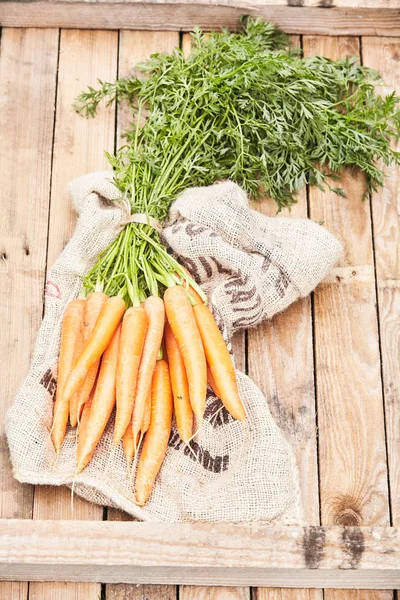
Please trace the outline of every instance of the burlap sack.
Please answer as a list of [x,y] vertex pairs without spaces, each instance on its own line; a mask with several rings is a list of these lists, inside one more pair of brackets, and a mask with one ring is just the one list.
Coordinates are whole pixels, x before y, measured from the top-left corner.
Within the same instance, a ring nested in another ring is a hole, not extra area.
[[[120,508],[141,519],[172,522],[191,521],[261,522],[291,524],[302,523],[302,514],[295,462],[292,450],[271,416],[266,399],[248,377],[237,372],[240,393],[248,415],[246,427],[233,420],[209,389],[203,428],[190,449],[184,447],[174,427],[171,436],[168,451],[151,498],[144,508],[135,506],[131,483],[127,480],[125,460],[121,446],[112,452],[113,417],[88,467],[75,480],[75,492],[89,500],[101,504]],[[340,244],[324,228],[306,219],[268,218],[249,209],[246,194],[237,186],[229,181],[205,188],[189,189],[172,206],[169,223],[164,229],[165,241],[203,286],[227,341],[237,329],[256,325],[286,307],[298,298],[306,295],[317,285],[337,259],[341,249]],[[116,236],[122,213],[111,201],[119,197],[110,172],[98,172],[76,179],[70,186],[70,194],[79,217],[74,235],[52,268],[46,287],[45,315],[39,333],[30,370],[8,414],[7,433],[14,475],[20,481],[34,484],[71,485],[74,471],[76,443],[74,431],[68,430],[59,463],[55,465],[55,456],[49,436],[57,374],[57,364],[62,317],[66,304],[79,293],[82,277],[94,263],[96,256]]]

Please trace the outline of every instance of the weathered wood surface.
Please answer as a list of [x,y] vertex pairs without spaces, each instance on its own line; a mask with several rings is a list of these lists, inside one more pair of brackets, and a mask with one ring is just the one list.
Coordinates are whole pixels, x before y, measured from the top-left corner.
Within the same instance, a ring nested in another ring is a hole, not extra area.
[[256,17],[260,16],[275,23],[289,33],[321,34],[330,35],[367,35],[400,36],[400,13],[398,8],[379,8],[339,7],[329,8],[330,0],[322,0],[318,6],[302,6],[301,0],[293,0],[291,6],[269,5],[262,4],[236,8],[235,6],[198,3],[194,1],[181,5],[174,3],[128,3],[58,2],[11,0],[0,2],[0,25],[10,27],[53,27],[99,29],[173,30],[190,31],[197,25],[207,30],[225,27],[233,29],[238,27],[243,13]]
[[[130,69],[136,58],[150,53],[155,44],[167,48],[178,33],[121,31],[118,63],[117,32],[61,31],[56,110],[58,31],[4,29],[1,42],[0,79],[0,129],[8,133],[1,149],[2,205],[6,207],[0,238],[2,288],[1,307],[7,342],[1,355],[2,388],[10,401],[28,363],[41,314],[44,273],[69,238],[74,220],[66,194],[66,182],[82,173],[107,166],[102,150],[114,148],[115,119],[114,108],[87,122],[77,116],[70,107],[75,94],[98,77],[106,79]],[[310,192],[311,218],[324,220],[326,226],[346,242],[345,258],[315,295],[314,317],[319,438],[319,466],[322,484],[321,511],[323,524],[388,524],[388,498],[378,328],[374,291],[377,281],[390,481],[394,525],[399,524],[399,405],[398,401],[399,361],[399,207],[397,202],[398,170],[394,171],[383,193],[372,196],[372,216],[368,204],[360,204],[362,181],[348,173],[344,178],[349,200]],[[266,394],[274,415],[295,448],[301,473],[302,491],[309,523],[319,525],[318,481],[313,349],[312,300],[301,300],[266,325],[235,340],[236,363],[243,371],[248,363],[250,373]],[[339,543],[347,552],[347,562],[335,575],[321,563],[319,569],[286,571],[277,569],[240,572],[237,580],[227,566],[221,575],[210,567],[200,574],[188,571],[186,583],[241,585],[216,589],[181,585],[178,595],[185,600],[249,599],[249,585],[330,586],[400,587],[396,572],[381,574],[350,568],[364,547],[369,553],[369,539],[381,535],[382,530],[343,529]],[[32,490],[11,479],[4,443],[1,448],[1,517],[71,519],[69,491],[38,487],[32,504]],[[102,593],[107,599],[168,600],[176,597],[176,583],[184,583],[170,567],[158,577],[157,571],[121,566],[126,582],[141,581],[143,585],[107,585]],[[399,40],[362,38],[363,62],[382,70],[389,90],[399,84]],[[29,600],[97,600],[101,587],[96,583],[30,583]],[[337,56],[360,51],[354,39],[304,37],[305,52]],[[259,588],[253,591],[253,600],[321,600],[323,591]],[[326,551],[320,542],[320,529],[310,529],[305,546],[298,544],[309,566]],[[0,583],[0,598],[18,600],[27,599],[26,583]],[[101,520],[102,510],[76,499],[74,518]],[[47,578],[62,572],[61,579],[82,577],[76,566],[43,568]],[[389,600],[392,592],[363,592],[363,600]],[[292,211],[292,216],[307,216],[306,194]],[[102,581],[116,581],[114,566],[109,572],[96,562]],[[357,592],[328,592],[327,599],[350,600]],[[35,168],[33,179],[19,176],[31,161]],[[51,167],[51,202],[49,244],[46,258]],[[26,573],[35,550],[31,542],[27,564],[17,567]],[[258,208],[271,215],[275,208],[265,202]],[[392,546],[381,553],[390,558],[395,556]],[[115,511],[109,511],[109,519],[125,518]],[[109,555],[101,545],[98,561]],[[31,211],[27,209],[27,196],[35,203]],[[351,425],[358,420],[364,425],[356,430]],[[78,528],[102,524],[82,522]],[[171,583],[167,586],[149,585],[159,581]],[[119,130],[125,115],[118,113]],[[54,123],[54,160],[51,166]],[[374,273],[374,244],[377,278]],[[270,552],[277,545],[272,538]],[[324,530],[330,541],[331,529]],[[125,523],[126,529],[137,524]]]
[[[91,171],[107,167],[107,161],[104,155],[104,149],[113,150],[114,142],[115,108],[108,110],[102,108],[95,120],[85,120],[75,112],[72,105],[77,94],[88,85],[95,85],[97,77],[111,80],[116,74],[118,34],[113,32],[79,31],[70,30],[61,32],[60,45],[52,175],[50,213],[48,237],[47,265],[49,269],[68,241],[74,229],[76,218],[68,198],[67,187],[70,180]],[[74,500],[74,513],[71,509],[71,491],[65,487],[38,486],[35,493],[33,509],[35,519],[93,519],[102,520],[103,511],[101,507],[89,503],[76,496]],[[57,600],[61,593],[63,600],[73,600],[78,597],[87,598],[95,598],[102,592],[98,583],[65,584],[53,583],[32,583],[29,592],[29,600]]]
[[[389,511],[383,406],[373,255],[371,231],[371,217],[369,204],[360,202],[366,185],[359,172],[346,171],[343,176],[342,183],[347,195],[346,199],[329,192],[322,193],[318,188],[310,188],[310,217],[321,222],[343,242],[344,254],[338,266],[352,270],[353,280],[342,282],[339,275],[336,282],[320,286],[315,293],[315,341],[321,502],[322,523],[347,525],[382,524],[389,523]],[[312,38],[304,37],[304,51],[306,55],[320,53],[332,58],[359,54],[359,41],[355,38]],[[369,275],[365,279],[357,280],[358,268]],[[346,427],[341,426],[333,427],[332,423],[346,423]]]
[[[289,7],[298,6],[309,7],[332,8],[343,7],[350,8],[396,8],[400,7],[400,0],[198,0],[195,4],[205,6],[223,6],[234,7],[244,9],[260,7],[277,6],[285,6]],[[52,3],[73,3],[81,2],[119,4],[140,4],[144,0],[46,0]],[[158,5],[167,4],[176,4],[184,7],[191,3],[186,0],[147,0],[148,4]]]
[[[136,64],[142,61],[155,52],[170,51],[179,46],[179,32],[121,31],[119,41],[118,66],[118,75],[124,77],[133,72]],[[177,595],[177,588],[173,585],[138,585],[122,583],[108,584],[105,588],[105,595],[107,600],[142,600],[146,598],[153,600],[175,600]],[[122,106],[119,106],[117,112],[117,146],[124,142],[120,135],[131,121],[131,113]],[[107,519],[113,521],[132,521],[131,517],[120,511],[113,509],[107,509]]]
[[[21,382],[21,374],[27,372],[37,331],[41,321],[46,255],[54,110],[58,45],[58,30],[3,30],[1,44],[0,97],[0,130],[3,134],[0,149],[0,199],[2,214],[0,221],[0,314],[3,330],[0,351],[0,377],[2,396],[0,407],[0,517],[5,518],[32,518],[33,487],[21,485],[13,479],[4,429],[6,411]],[[2,584],[0,586],[0,598],[25,599],[27,595],[27,584]],[[30,178],[23,176],[29,170]]]
[[[400,524],[400,395],[399,391],[400,381],[400,213],[400,168],[392,168],[383,190],[372,195],[372,210],[379,312],[380,320],[380,331],[382,355],[383,387],[385,403],[389,477],[391,498],[392,521],[394,525]],[[390,40],[379,38],[364,38],[363,43],[363,59],[365,63],[379,70],[382,74],[385,86],[379,88],[381,92],[387,94],[394,90],[400,94],[400,40]],[[400,150],[400,143],[396,149]]]
[[[300,485],[306,521],[311,525],[319,525],[318,473],[316,427],[312,325],[311,298],[304,298],[295,303],[282,313],[248,333],[248,353],[249,375],[265,394],[272,414],[295,451],[300,477]],[[283,592],[286,600],[299,600],[299,594],[310,600],[322,600],[323,594],[322,590],[285,590],[257,588],[256,600],[277,600]],[[304,189],[299,195],[297,204],[293,206],[291,210],[285,209],[278,215],[282,218],[307,218],[307,195]],[[276,204],[265,199],[262,203],[254,203],[254,208],[269,216],[276,216]],[[294,47],[299,47],[301,43],[300,36],[290,36]]]
[[[319,464],[322,525],[384,525],[389,523],[389,504],[380,359],[370,207],[368,202],[360,202],[366,185],[359,172],[347,170],[343,175],[342,184],[347,196],[345,200],[339,196],[313,188],[309,189],[310,217],[323,223],[343,244],[345,250],[338,267],[351,271],[353,278],[346,278],[336,275],[336,281],[319,286],[314,294],[315,363],[319,438]],[[334,59],[346,56],[359,56],[359,40],[355,38],[304,37],[304,55],[321,54]],[[352,593],[326,590],[325,600],[352,600]],[[365,600],[390,600],[391,592],[367,594]],[[357,277],[360,268],[363,277]]]
[[346,586],[370,588],[377,586],[387,589],[400,586],[400,530],[392,527],[372,528],[315,527],[311,528],[282,526],[272,527],[253,526],[248,528],[231,525],[203,524],[169,524],[149,523],[78,521],[40,521],[16,520],[0,520],[0,579],[37,580],[48,578],[56,580],[149,583],[191,583],[207,585],[224,585],[275,584],[285,587],[321,586],[338,588]]

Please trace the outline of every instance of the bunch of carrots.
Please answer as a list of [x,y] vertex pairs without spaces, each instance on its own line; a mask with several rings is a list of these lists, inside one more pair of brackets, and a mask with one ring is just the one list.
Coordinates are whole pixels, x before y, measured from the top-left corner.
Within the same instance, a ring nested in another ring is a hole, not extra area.
[[227,347],[210,310],[203,299],[189,283],[189,279],[167,287],[162,300],[159,296],[152,295],[128,308],[123,298],[119,296],[109,297],[101,291],[94,291],[84,299],[80,298],[70,301],[65,310],[62,326],[57,388],[51,436],[58,457],[59,456],[69,420],[72,427],[77,427],[76,475],[89,464],[115,406],[114,444],[115,448],[121,441],[129,468],[140,447],[135,480],[135,494],[137,505],[144,505],[149,498],[167,449],[174,410],[178,432],[187,445],[192,440],[195,419],[199,430],[203,419],[208,383],[234,418],[242,421],[247,417],[238,392],[234,368]]

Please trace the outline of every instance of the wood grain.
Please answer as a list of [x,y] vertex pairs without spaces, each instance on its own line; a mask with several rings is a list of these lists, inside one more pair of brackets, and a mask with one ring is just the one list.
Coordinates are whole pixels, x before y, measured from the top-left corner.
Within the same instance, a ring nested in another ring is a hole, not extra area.
[[[319,523],[318,475],[313,352],[311,301],[309,297],[300,300],[286,310],[258,328],[249,332],[248,349],[249,374],[266,394],[270,410],[295,452],[297,465],[299,469],[302,500],[307,522],[313,526]],[[255,593],[255,600],[322,600],[323,594],[322,590],[287,590],[275,588],[256,588]],[[290,211],[286,209],[279,213],[281,217],[307,218],[307,198],[305,190],[299,195],[297,204]],[[272,202],[266,200],[254,207],[268,216],[275,216],[277,206]],[[291,42],[296,47],[300,47],[300,37],[291,35]]]
[[[73,231],[76,219],[67,194],[67,185],[70,180],[91,171],[107,167],[104,150],[113,150],[115,109],[107,110],[101,109],[97,119],[88,121],[79,116],[71,106],[77,93],[88,85],[95,85],[97,78],[108,80],[115,78],[117,67],[117,43],[118,37],[117,32],[61,31],[53,167],[51,189],[50,223],[48,241],[48,267],[50,267],[69,239]],[[71,493],[68,488],[62,487],[37,486],[34,501],[34,519],[52,519],[102,519],[102,508],[75,497],[74,502],[74,513],[71,512]],[[32,583],[30,587],[30,600],[73,599],[77,597],[96,597],[100,592],[99,584],[50,584]]]
[[[312,525],[319,524],[318,478],[314,378],[311,302],[309,297],[298,301],[283,312],[255,329],[248,331],[248,353],[249,375],[265,394],[272,414],[294,450],[299,470],[302,499],[307,522]],[[286,590],[258,588],[256,594],[256,600],[292,600],[303,599],[318,600],[322,599],[322,592],[318,590]],[[299,195],[298,202],[292,209],[290,214],[286,209],[279,215],[283,217],[307,217],[307,200],[305,191]],[[268,216],[274,216],[277,207],[270,201],[264,201],[257,208]]]
[[[0,317],[3,329],[0,351],[0,382],[2,393],[0,408],[0,517],[5,518],[30,518],[32,514],[33,488],[19,483],[13,479],[5,433],[5,414],[28,369],[35,339],[42,315],[51,165],[58,41],[58,30],[39,31],[35,30],[4,29],[2,33],[0,69],[0,131],[4,133],[0,147],[0,200],[2,209],[0,225]],[[27,584],[2,584],[0,586],[0,597],[21,600],[27,597]]]
[[[193,0],[182,5],[171,3],[99,3],[81,1],[76,3],[62,2],[58,3],[42,1],[8,0],[0,3],[0,25],[11,27],[52,27],[98,29],[118,29],[190,31],[197,25],[206,30],[225,28],[235,29],[239,27],[244,8],[224,5],[213,5],[198,3]],[[262,4],[246,8],[245,13],[251,16],[260,17],[275,23],[289,33],[336,35],[369,35],[400,36],[400,11],[396,8],[339,8],[330,8],[301,6],[301,0],[292,0],[294,6],[269,6]],[[331,0],[319,0],[327,6]]]
[[182,600],[250,600],[250,589],[247,587],[212,587],[200,586],[196,587],[192,586],[180,586],[179,599]]
[[[392,518],[394,525],[400,523],[400,396],[399,392],[400,372],[400,210],[399,190],[400,186],[400,168],[386,169],[388,175],[384,189],[372,195],[373,230],[374,235],[380,326],[387,439]],[[388,94],[394,90],[400,94],[400,40],[390,40],[379,38],[364,38],[363,43],[363,59],[366,64],[380,71],[385,85],[378,88],[379,93]],[[399,143],[396,150],[400,150]]]
[[[320,0],[303,0],[300,2],[297,0],[298,5],[306,7],[313,6],[328,8],[342,7],[371,8],[396,8],[400,7],[400,0],[325,0],[325,3]],[[296,4],[293,0],[199,0],[197,4],[205,6],[221,5],[245,9],[257,7],[278,6],[292,6]],[[157,5],[168,4],[185,5],[189,4],[188,0],[148,0],[148,3]],[[119,4],[123,3],[140,4],[144,0],[84,0],[96,3],[102,3]],[[79,2],[82,0],[50,0],[55,3],[74,3]]]
[[[118,77],[124,77],[134,73],[136,64],[146,59],[154,52],[172,51],[175,47],[179,47],[179,32],[159,32],[121,31],[119,40]],[[144,585],[122,584],[108,584],[105,591],[107,600],[146,600],[176,600],[176,586]],[[129,124],[131,119],[131,112],[123,105],[118,107],[117,116],[117,145],[123,143],[122,133]],[[115,509],[108,509],[108,520],[125,521],[133,520],[129,515]]]
[[323,594],[322,590],[310,589],[295,589],[273,588],[256,588],[254,598],[253,600],[313,600],[316,598],[323,598]]
[[[248,343],[248,352],[249,374],[255,382],[265,394],[272,414],[294,450],[299,471],[303,506],[307,522],[313,526],[319,523],[318,474],[313,353],[311,302],[309,298],[304,298],[295,303],[282,313],[253,330],[249,330]],[[288,590],[257,588],[255,592],[255,600],[296,600],[301,599],[322,600],[322,590]],[[307,218],[307,196],[304,190],[291,210],[285,209],[279,214],[280,217]],[[276,205],[270,199],[259,203],[254,203],[254,208],[271,217],[276,216]],[[300,47],[300,37],[291,35],[291,42],[296,47]]]
[[[371,277],[365,281],[342,279],[337,275],[337,281],[317,288],[314,298],[315,348],[319,443],[320,486],[322,523],[347,525],[384,524],[389,523],[389,514],[383,406],[380,371],[380,359],[371,233],[371,216],[369,204],[360,202],[366,182],[359,172],[348,170],[343,174],[342,183],[347,195],[346,200],[332,193],[310,188],[310,217],[321,222],[341,240],[344,246],[344,254],[339,267],[352,267],[356,274],[359,268],[371,270]],[[353,38],[308,37],[304,36],[304,55],[321,54],[334,59],[351,55],[359,55],[359,39]],[[330,591],[325,592],[326,600],[352,600],[354,593]],[[380,600],[391,598],[391,592],[378,594]],[[374,595],[366,595],[370,600]]]
[[[318,587],[391,589],[400,586],[400,529],[389,527],[316,527],[309,528],[286,526],[267,527],[254,525],[247,527],[225,524],[185,523],[144,523],[97,521],[21,520],[0,520],[0,579],[35,580],[45,579],[137,583],[209,585],[233,585],[241,587],[251,584],[287,587]],[[347,597],[343,591],[340,598]]]

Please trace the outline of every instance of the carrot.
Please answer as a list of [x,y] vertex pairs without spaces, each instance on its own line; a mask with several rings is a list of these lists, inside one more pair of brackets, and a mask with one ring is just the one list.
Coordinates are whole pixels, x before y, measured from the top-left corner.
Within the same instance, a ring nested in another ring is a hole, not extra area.
[[164,297],[165,306],[169,323],[176,339],[183,359],[188,380],[190,401],[194,413],[200,423],[203,419],[206,395],[207,381],[206,361],[202,342],[193,312],[191,304],[184,288],[177,285],[166,290]]
[[[116,376],[120,337],[121,326],[118,326],[109,345],[103,355],[90,411],[90,416],[87,424],[84,428],[84,435],[81,436],[81,430],[83,423],[80,424],[78,441],[76,474],[80,473],[86,466],[92,457],[96,447],[105,429],[115,404],[116,396]],[[82,418],[85,416],[86,404],[85,405]]]
[[[84,314],[86,306],[86,300],[83,312],[83,316],[78,333],[75,346],[73,365],[75,365],[76,361],[82,350],[84,342],[83,338],[84,320]],[[76,427],[77,423],[77,407],[78,405],[79,389],[72,397],[69,404],[69,415],[70,423],[72,427]]]
[[220,392],[211,372],[209,365],[207,365],[207,379],[208,383],[216,397],[220,398]]
[[151,416],[151,386],[146,400],[144,413],[142,426],[141,429],[141,433],[142,435],[146,433],[150,424]]
[[116,387],[116,401],[117,409],[115,422],[114,439],[115,447],[120,442],[128,426],[131,421],[137,382],[138,370],[148,327],[148,317],[144,308],[140,306],[128,308],[123,319],[122,324],[117,370]]
[[[83,341],[86,342],[90,336],[92,332],[103,307],[107,299],[107,295],[101,292],[92,292],[88,297],[86,302],[84,316]],[[89,370],[77,394],[76,419],[78,422],[84,405],[88,398],[95,381],[99,369],[100,359],[98,359]]]
[[139,459],[135,487],[136,500],[139,505],[144,505],[150,496],[155,481],[163,461],[168,446],[168,442],[171,429],[173,403],[171,386],[169,374],[168,363],[164,360],[159,360],[156,365],[153,376],[151,396],[151,419],[149,428],[146,434],[142,451]]
[[194,314],[200,333],[210,371],[215,382],[218,391],[218,395],[229,412],[236,420],[243,421],[246,417],[245,410],[239,395],[234,368],[230,355],[222,335],[215,321],[211,311],[207,306],[198,304],[193,309]]
[[188,442],[192,436],[193,422],[193,413],[190,402],[188,383],[184,362],[177,342],[168,323],[165,325],[165,340],[167,351],[174,402],[174,407],[177,426],[180,437],[183,441]]
[[85,302],[82,298],[71,301],[66,307],[63,319],[61,334],[60,350],[58,368],[58,379],[51,436],[55,449],[58,455],[65,436],[69,412],[69,399],[64,398],[64,389],[67,378],[73,366],[75,348],[81,325]]
[[127,428],[122,439],[123,448],[128,467],[131,465],[135,452],[135,445],[134,440],[131,423],[130,423]]
[[85,344],[81,353],[74,367],[68,377],[63,390],[63,400],[67,402],[77,390],[86,376],[89,370],[92,366],[101,356],[109,344],[118,326],[125,311],[125,302],[118,296],[108,298],[103,307],[92,332]]
[[84,439],[87,434],[88,426],[90,417],[90,413],[94,395],[95,393],[95,386],[93,386],[92,390],[86,403],[83,409],[81,419],[79,424],[78,433],[78,438],[77,455],[81,453],[84,441]]
[[132,429],[134,438],[136,438],[142,427],[146,401],[150,392],[153,374],[163,335],[165,318],[164,304],[161,298],[154,296],[149,296],[144,303],[144,309],[148,317],[148,327],[139,367],[132,419]]

